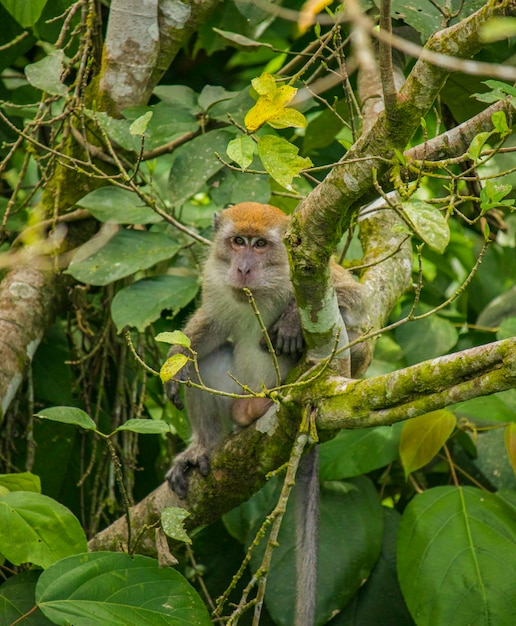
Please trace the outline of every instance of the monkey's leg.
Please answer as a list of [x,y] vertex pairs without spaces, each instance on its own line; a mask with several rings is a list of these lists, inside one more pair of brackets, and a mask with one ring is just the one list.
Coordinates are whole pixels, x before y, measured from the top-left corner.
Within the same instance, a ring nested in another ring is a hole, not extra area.
[[[188,415],[192,429],[192,435],[190,444],[184,451],[175,457],[173,464],[166,476],[170,486],[182,500],[186,497],[188,489],[188,475],[194,468],[198,468],[202,475],[206,476],[210,470],[209,458],[211,451],[230,429],[231,424],[230,420],[232,399],[212,394],[195,388],[187,387],[185,391],[185,399]],[[238,393],[237,385],[228,377],[226,372],[233,370],[233,354],[231,346],[225,345],[198,363],[203,383],[209,388],[227,392]]]

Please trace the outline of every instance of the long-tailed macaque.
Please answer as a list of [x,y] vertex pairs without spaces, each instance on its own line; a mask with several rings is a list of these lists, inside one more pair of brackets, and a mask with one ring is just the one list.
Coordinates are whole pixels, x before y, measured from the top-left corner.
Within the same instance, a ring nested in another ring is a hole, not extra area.
[[[264,344],[262,331],[244,289],[251,291],[264,324],[268,329],[278,360],[282,379],[299,360],[303,349],[303,339],[300,322],[294,300],[286,249],[282,240],[290,218],[274,206],[245,202],[224,210],[215,217],[215,239],[204,269],[201,306],[183,329],[197,355],[202,381],[208,387],[239,394],[243,391],[226,373],[231,372],[238,381],[257,391],[276,386],[276,374],[272,359]],[[234,423],[245,427],[264,414],[272,402],[264,398],[234,399],[213,395],[195,388],[185,387],[185,399],[192,428],[192,440],[186,450],[178,455],[167,475],[170,486],[182,498],[186,498],[188,473],[196,466],[204,476],[209,473],[209,453]],[[300,540],[296,616],[296,626],[310,626],[314,621],[318,506],[317,453],[313,452],[303,457],[296,486],[298,536]],[[362,287],[340,265],[332,264],[332,276],[341,313],[350,339],[356,338],[368,326]],[[364,372],[370,361],[370,349],[367,343],[359,343],[351,351],[352,375],[356,377]],[[180,382],[172,380],[166,384],[167,395],[179,409],[183,406],[179,393]],[[179,374],[180,380],[195,379],[193,369],[186,366]],[[170,354],[181,352],[183,348],[173,347]]]

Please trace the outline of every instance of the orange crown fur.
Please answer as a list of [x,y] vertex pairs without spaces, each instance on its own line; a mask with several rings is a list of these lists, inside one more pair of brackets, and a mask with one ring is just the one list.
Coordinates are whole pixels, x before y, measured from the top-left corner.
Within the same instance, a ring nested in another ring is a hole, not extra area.
[[267,232],[279,225],[285,228],[289,220],[288,216],[279,209],[271,205],[252,202],[244,202],[233,206],[221,212],[220,216],[221,220],[230,219],[236,231],[243,235],[252,235],[258,232]]

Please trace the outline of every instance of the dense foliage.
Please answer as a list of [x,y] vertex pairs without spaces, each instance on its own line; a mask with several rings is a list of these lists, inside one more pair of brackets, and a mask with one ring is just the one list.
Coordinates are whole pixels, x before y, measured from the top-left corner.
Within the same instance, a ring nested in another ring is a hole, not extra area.
[[[255,592],[245,588],[269,547],[265,538],[252,551],[247,567],[215,609],[216,600],[226,591],[267,516],[275,509],[285,473],[278,472],[259,493],[214,523],[185,536],[181,510],[165,509],[161,527],[175,542],[176,567],[158,530],[159,560],[141,554],[138,532],[127,539],[130,554],[88,551],[88,541],[161,484],[172,457],[189,438],[188,418],[165,401],[159,373],[169,347],[155,337],[183,325],[198,299],[202,263],[214,211],[241,201],[270,202],[291,214],[375,124],[382,87],[388,104],[389,71],[398,80],[415,69],[414,49],[395,44],[390,64],[390,44],[373,39],[381,10],[389,9],[395,36],[418,48],[448,26],[470,27],[469,16],[495,2],[434,0],[343,2],[284,2],[272,13],[269,3],[225,0],[194,30],[144,103],[139,92],[122,108],[101,80],[107,66],[102,47],[116,21],[109,4],[87,0],[0,1],[0,112],[1,320],[21,309],[12,325],[24,330],[27,323],[21,305],[30,300],[33,316],[49,320],[42,339],[38,330],[22,352],[6,324],[1,326],[2,357],[9,380],[0,377],[2,402],[0,451],[0,624],[209,624],[209,610],[250,624],[253,610],[243,611]],[[516,613],[516,389],[489,395],[471,391],[492,382],[487,371],[447,390],[454,399],[431,411],[424,403],[416,417],[371,428],[344,430],[321,445],[321,527],[317,623],[334,625],[513,625]],[[511,120],[514,100],[514,17],[485,19],[481,48],[470,68],[448,55],[450,75],[404,144],[403,118],[390,128],[390,142],[374,155],[374,194],[384,196],[399,216],[398,233],[384,232],[373,261],[391,256],[390,236],[413,237],[412,288],[399,299],[378,339],[368,379],[454,353],[516,336],[516,276],[515,151]],[[288,504],[269,574],[260,624],[292,625],[295,539],[293,512]],[[359,277],[364,268],[356,214],[337,252]],[[30,297],[35,288],[20,280],[25,267],[52,277],[52,307]],[[442,49],[462,57],[453,35]],[[363,206],[374,198],[370,189],[364,189]],[[453,130],[465,122],[461,143]],[[381,72],[366,73],[379,61]],[[385,290],[394,279],[385,274]]]

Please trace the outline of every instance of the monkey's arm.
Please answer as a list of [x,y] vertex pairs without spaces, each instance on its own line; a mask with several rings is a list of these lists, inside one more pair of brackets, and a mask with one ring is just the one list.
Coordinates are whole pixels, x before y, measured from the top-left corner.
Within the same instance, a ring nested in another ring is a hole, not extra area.
[[[295,356],[299,357],[304,349],[304,342],[298,310],[295,300],[292,298],[283,312],[277,320],[268,328],[268,333],[272,344],[275,350],[278,355]],[[262,348],[267,349],[265,338],[262,338],[260,342]]]
[[[355,281],[349,272],[336,263],[332,262],[331,269],[332,277],[337,294],[339,309],[347,330],[349,341],[357,339],[362,333],[367,331],[369,325],[365,295],[362,285]],[[283,313],[278,319],[268,330],[272,345],[278,355],[300,356],[304,348],[304,342],[299,314],[295,300],[292,298]],[[370,342],[363,342],[351,347],[352,364],[352,376],[358,377],[364,374],[372,359],[372,347]],[[262,348],[266,349],[266,342],[262,338],[261,343]]]
[[[198,361],[200,361],[216,350],[226,342],[227,338],[221,327],[212,319],[205,315],[205,311],[202,306],[190,319],[183,331],[186,336],[191,340],[191,349],[196,352]],[[180,411],[184,408],[182,400],[179,394],[179,390],[181,386],[181,382],[193,378],[194,370],[191,359],[178,373],[174,379],[168,381],[165,385],[166,394],[169,398]],[[176,354],[182,354],[191,358],[191,352],[187,349],[181,346],[172,346],[168,354],[169,358]]]

